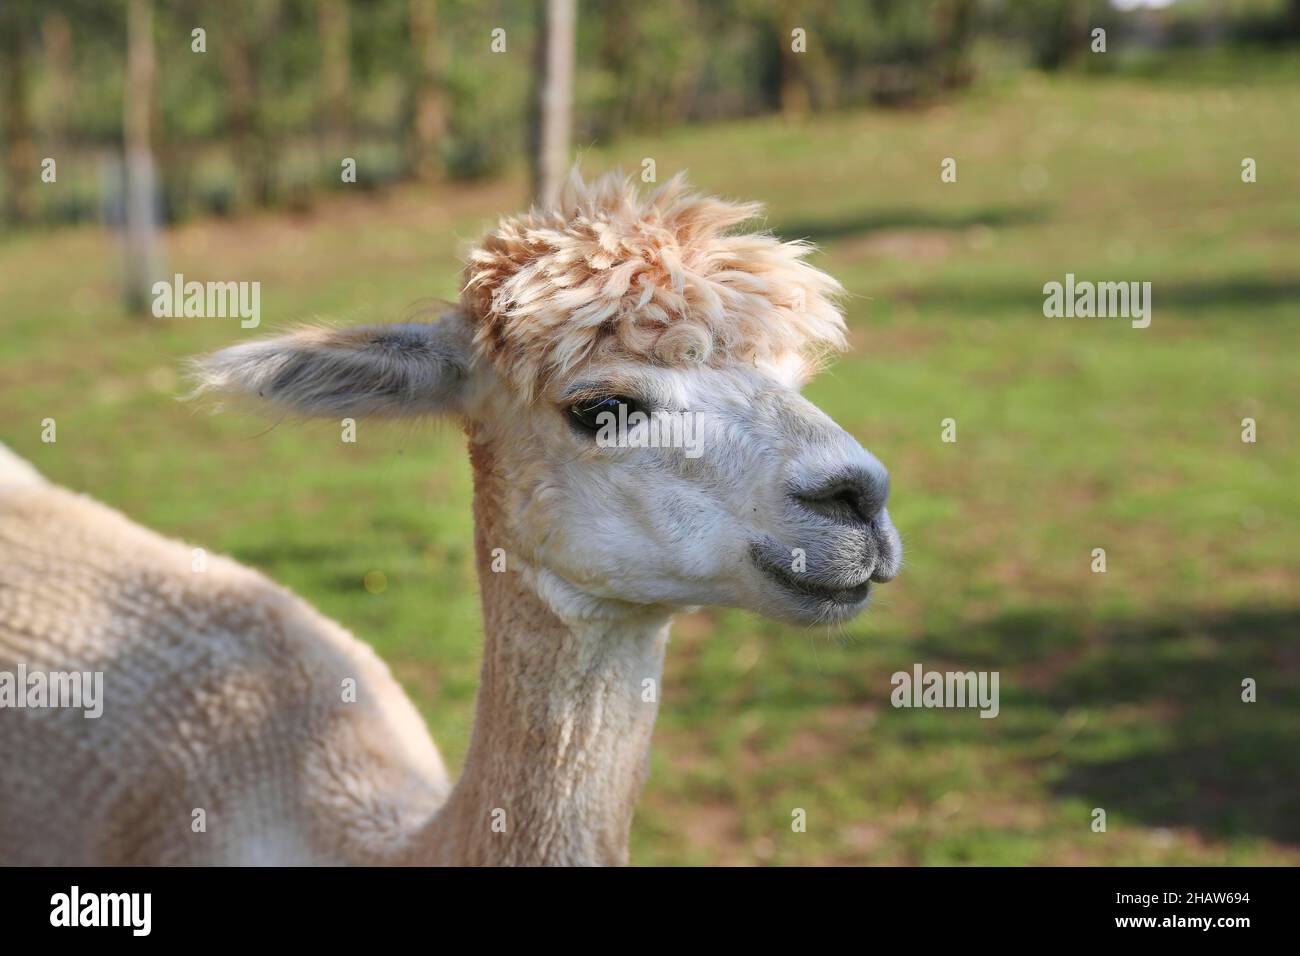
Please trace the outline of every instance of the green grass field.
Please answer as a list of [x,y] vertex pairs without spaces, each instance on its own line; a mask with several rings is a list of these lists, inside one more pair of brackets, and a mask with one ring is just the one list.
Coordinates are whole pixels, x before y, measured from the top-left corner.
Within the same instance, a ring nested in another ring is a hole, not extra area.
[[[773,863],[1067,864],[1300,863],[1300,495],[1296,494],[1300,308],[1300,64],[1292,57],[1256,71],[1182,83],[1177,76],[1007,79],[923,112],[837,114],[794,124],[771,119],[681,130],[585,152],[587,173],[655,158],[660,181],[682,168],[704,189],[769,203],[771,228],[821,245],[817,262],[845,282],[854,350],[808,389],[810,396],[892,468],[891,512],[906,541],[907,567],[864,618],[835,631],[797,629],[727,610],[680,618],[670,649],[652,772],[633,833],[633,860],[642,864]],[[118,309],[116,249],[95,229],[7,235],[0,243],[0,438],[57,481],[100,498],[148,526],[233,555],[292,587],[375,646],[418,702],[450,763],[458,768],[467,742],[482,634],[471,552],[469,473],[458,431],[449,425],[362,426],[356,445],[341,444],[336,424],[280,425],[207,413],[178,401],[184,357],[305,319],[390,320],[424,297],[456,297],[458,255],[492,218],[521,204],[523,179],[328,199],[308,213],[192,223],[167,235],[168,266],[190,279],[261,280],[263,329],[244,332],[235,319],[130,320]],[[919,662],[927,668],[1000,671],[1001,716],[981,721],[973,710],[893,710],[889,675]],[[1070,271],[1082,279],[1152,281],[1153,324],[1139,331],[1121,319],[1044,319],[1041,287]],[[942,158],[957,158],[958,182],[940,183]],[[1258,161],[1258,183],[1240,181],[1242,158]],[[1258,703],[1240,702],[1244,677],[1258,681]],[[43,418],[57,420],[57,444],[40,442]],[[1244,417],[1257,419],[1258,442],[1240,441]],[[942,419],[957,420],[957,442],[940,442]],[[377,569],[388,587],[371,594],[361,582]],[[1107,832],[1091,831],[1093,807],[1107,810]],[[807,833],[791,832],[793,809],[807,811]],[[1107,573],[1089,570],[1097,547],[1107,551]]]

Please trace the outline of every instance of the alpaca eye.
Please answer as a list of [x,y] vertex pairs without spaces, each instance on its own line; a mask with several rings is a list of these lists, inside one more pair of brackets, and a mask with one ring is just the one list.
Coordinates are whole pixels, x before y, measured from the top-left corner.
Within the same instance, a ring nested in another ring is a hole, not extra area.
[[595,434],[609,419],[602,416],[612,415],[614,424],[618,423],[619,419],[641,410],[640,404],[633,399],[623,396],[613,396],[597,399],[580,401],[569,407],[572,422],[581,429]]

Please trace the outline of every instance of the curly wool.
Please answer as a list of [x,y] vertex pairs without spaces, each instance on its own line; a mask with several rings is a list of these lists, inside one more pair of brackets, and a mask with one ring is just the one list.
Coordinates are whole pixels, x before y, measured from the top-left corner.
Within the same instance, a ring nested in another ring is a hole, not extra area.
[[568,374],[589,360],[623,357],[678,367],[700,362],[715,367],[800,356],[810,362],[846,346],[844,321],[836,300],[843,291],[836,279],[802,261],[814,247],[802,241],[784,242],[765,232],[733,234],[734,228],[762,214],[761,204],[735,203],[691,192],[680,174],[643,200],[631,179],[613,173],[587,185],[574,171],[557,209],[504,218],[470,255],[463,276],[462,305],[476,326],[475,344],[518,389],[531,398],[555,376]]

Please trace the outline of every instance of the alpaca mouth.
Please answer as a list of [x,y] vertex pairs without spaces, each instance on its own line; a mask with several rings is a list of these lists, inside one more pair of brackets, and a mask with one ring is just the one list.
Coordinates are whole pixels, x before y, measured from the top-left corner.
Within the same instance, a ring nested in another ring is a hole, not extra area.
[[859,604],[869,596],[872,582],[869,577],[854,585],[836,585],[815,579],[806,574],[789,569],[764,554],[758,545],[752,545],[750,551],[753,562],[765,575],[800,597],[846,606]]

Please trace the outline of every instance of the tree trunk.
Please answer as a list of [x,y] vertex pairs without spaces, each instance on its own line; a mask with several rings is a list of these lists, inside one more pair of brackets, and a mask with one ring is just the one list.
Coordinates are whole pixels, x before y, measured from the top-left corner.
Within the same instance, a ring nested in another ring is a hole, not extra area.
[[319,0],[319,26],[322,61],[322,87],[323,127],[330,150],[338,150],[347,142],[350,130],[350,117],[348,95],[350,82],[349,19],[346,0]]
[[44,59],[49,73],[52,112],[51,129],[53,145],[60,152],[70,143],[73,126],[73,112],[75,100],[75,87],[70,24],[67,16],[62,13],[51,12],[45,15],[41,24]]
[[1078,61],[1089,48],[1090,34],[1088,27],[1088,0],[1055,0],[1049,8],[1049,21],[1040,44],[1039,65],[1045,69],[1054,70],[1067,67]]
[[442,46],[436,31],[436,0],[409,0],[409,18],[411,38],[417,61],[417,72],[414,96],[412,167],[418,177],[426,180],[435,178],[441,171],[439,152],[446,127],[446,112],[443,94],[443,75]]
[[155,202],[156,183],[152,149],[151,118],[156,75],[154,48],[152,0],[129,0],[127,12],[127,71],[124,95],[125,189],[124,211],[126,243],[125,254],[125,300],[127,309],[135,313],[148,308],[153,282],[160,278],[161,264]]
[[15,15],[12,22],[0,22],[3,32],[0,66],[3,76],[0,85],[3,107],[0,113],[5,119],[5,139],[7,143],[6,174],[8,199],[5,212],[15,222],[29,222],[35,217],[34,184],[39,181],[40,171],[27,103],[27,61],[23,26]]
[[622,133],[630,117],[636,114],[641,89],[634,76],[633,67],[638,37],[638,28],[634,9],[628,0],[608,3],[602,10],[600,44],[598,50],[598,58],[601,71],[614,78],[611,94],[599,118],[599,135],[610,140]]
[[219,45],[224,86],[224,112],[231,153],[236,169],[236,182],[233,206],[239,212],[255,205],[265,205],[271,202],[274,190],[269,143],[258,106],[259,94],[259,75],[257,67],[264,49],[272,48],[277,27],[278,5],[273,2],[249,3],[231,12]]
[[809,55],[807,52],[796,52],[793,48],[793,37],[790,29],[783,29],[782,19],[778,16],[774,22],[778,45],[779,57],[778,61],[779,75],[778,86],[779,108],[782,115],[788,117],[800,116],[808,112],[810,104],[807,85],[801,60]]
[[975,33],[977,8],[975,0],[950,0],[944,9],[945,20],[942,71],[942,83],[948,87],[959,87],[967,85],[972,80],[971,48]]
[[531,137],[533,202],[542,207],[549,207],[557,202],[568,169],[572,114],[576,8],[575,0],[541,0],[539,5],[540,27],[536,48],[534,104]]

